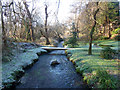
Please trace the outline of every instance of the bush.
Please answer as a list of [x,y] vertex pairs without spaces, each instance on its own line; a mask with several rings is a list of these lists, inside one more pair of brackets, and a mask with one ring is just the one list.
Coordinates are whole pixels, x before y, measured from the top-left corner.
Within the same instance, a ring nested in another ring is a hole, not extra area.
[[78,45],[77,42],[77,33],[74,31],[73,31],[71,36],[72,37],[68,38],[68,40],[64,42],[64,45],[70,45],[67,47],[71,47],[72,48],[77,46]]
[[108,59],[112,59],[116,53],[117,52],[109,47],[104,47],[102,51],[101,49],[100,56],[103,58]]
[[114,37],[114,40],[119,41],[120,41],[120,35],[118,35]]
[[116,88],[117,84],[117,82],[115,78],[112,77],[114,76],[110,76],[107,72],[108,71],[102,70],[100,70],[100,69],[96,71],[96,75],[97,77],[95,78],[99,77],[98,80],[98,84],[99,82],[98,87],[99,88],[107,88],[105,89],[110,88]]
[[82,79],[88,83],[86,84],[92,85],[90,86],[94,86],[94,88],[105,88],[105,90],[111,88],[116,88],[117,86],[117,80],[108,74],[107,71],[98,69],[99,70],[92,71],[92,73],[89,73],[85,74],[84,78]]
[[69,43],[66,41],[64,41],[63,46],[67,45]]
[[62,38],[58,38],[58,42],[60,42],[64,40]]
[[103,36],[98,39],[100,40],[105,40],[109,39],[109,37]]
[[120,27],[116,29],[111,32],[113,34],[111,35],[118,34],[120,33]]

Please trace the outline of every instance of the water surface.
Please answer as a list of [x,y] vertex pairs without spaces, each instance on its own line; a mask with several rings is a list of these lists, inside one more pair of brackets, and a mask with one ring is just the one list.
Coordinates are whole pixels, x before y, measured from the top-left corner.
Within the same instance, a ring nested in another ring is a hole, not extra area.
[[[79,74],[77,74],[73,65],[71,61],[70,63],[69,59],[68,61],[65,55],[65,51],[63,50],[56,50],[51,52],[47,54],[45,54],[40,56],[38,62],[35,63],[32,68],[31,68],[27,70],[26,71],[25,75],[21,78],[21,84],[19,84],[19,85],[15,87],[18,88],[89,88],[83,83],[82,78]],[[50,64],[52,60],[56,60],[55,59],[60,63],[61,64],[59,64],[54,67],[53,68]],[[62,47],[62,44],[59,44],[61,45],[57,45],[60,47]],[[58,55],[55,55],[56,54]]]

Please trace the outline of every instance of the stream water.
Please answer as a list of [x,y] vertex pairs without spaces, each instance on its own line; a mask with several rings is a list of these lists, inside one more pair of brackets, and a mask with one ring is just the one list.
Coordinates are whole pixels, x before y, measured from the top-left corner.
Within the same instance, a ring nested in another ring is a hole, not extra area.
[[[76,72],[73,64],[67,59],[65,55],[65,51],[63,50],[56,50],[51,52],[40,56],[38,61],[33,65],[33,67],[27,70],[26,70],[25,74],[21,79],[21,83],[15,87],[17,88],[15,89],[22,88],[89,88],[83,83],[82,78],[79,74],[76,73]],[[61,63],[59,64],[54,67],[53,68],[50,64],[52,60],[56,60],[55,59],[59,62]],[[58,47],[62,47],[62,43],[61,42],[58,46]]]

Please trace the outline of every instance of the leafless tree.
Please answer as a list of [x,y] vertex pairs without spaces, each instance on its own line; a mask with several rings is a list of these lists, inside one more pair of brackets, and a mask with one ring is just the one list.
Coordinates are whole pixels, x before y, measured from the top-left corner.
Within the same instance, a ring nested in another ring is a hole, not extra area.
[[34,38],[34,32],[32,24],[32,19],[31,14],[28,8],[28,6],[26,2],[27,1],[23,1],[24,5],[25,5],[25,9],[26,9],[29,20],[28,23],[29,21],[29,31],[27,32],[30,32],[31,38],[32,41],[36,40]]

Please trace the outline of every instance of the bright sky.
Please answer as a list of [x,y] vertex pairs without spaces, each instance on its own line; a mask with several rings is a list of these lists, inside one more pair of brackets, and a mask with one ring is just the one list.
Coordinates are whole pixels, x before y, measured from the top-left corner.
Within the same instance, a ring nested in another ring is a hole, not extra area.
[[[45,9],[44,3],[45,1],[48,2],[49,7],[48,8],[48,13],[51,12],[49,15],[48,21],[53,22],[54,22],[55,18],[54,13],[56,10],[58,6],[58,2],[59,0],[40,0],[38,4],[37,3],[37,8],[38,6],[41,13],[41,15],[44,19],[45,15],[44,9]],[[63,21],[67,20],[70,15],[70,9],[71,11],[70,6],[72,4],[74,0],[60,0],[59,12],[58,13],[58,20],[61,22],[65,22]]]
[[[34,6],[37,7],[37,8],[40,13],[41,14],[39,14],[42,19],[43,23],[44,22],[45,16],[45,6],[44,5],[46,1],[49,6],[48,9],[48,14],[50,11],[49,18],[48,19],[49,23],[53,23],[55,20],[54,12],[55,12],[58,6],[58,2],[59,0],[26,0],[28,3],[29,6],[30,4],[29,9],[33,8],[32,7],[32,6],[31,2],[34,1],[35,1],[35,2]],[[70,12],[71,8],[70,6],[73,2],[77,1],[81,1],[79,0],[60,0],[59,12],[58,13],[58,20],[62,23],[63,23],[68,19],[71,14]],[[11,2],[12,0],[1,0],[4,2]],[[20,0],[13,0],[15,1],[22,1]],[[110,0],[106,0],[108,1]],[[117,0],[119,1],[120,1],[120,0]]]
[[[37,7],[41,15],[40,16],[44,22],[45,15],[45,11],[44,13],[45,9],[45,5],[44,7],[45,2],[47,2],[49,6],[48,8],[48,12],[52,12],[49,14],[48,22],[49,20],[50,23],[55,21],[55,18],[54,13],[56,10],[58,6],[58,2],[59,0],[32,0],[36,2],[34,5],[36,7]],[[70,6],[74,0],[60,0],[59,12],[58,13],[58,20],[61,22],[65,22],[63,21],[67,20],[70,15]],[[33,8],[30,6],[32,6],[31,2],[33,1],[31,0],[26,0],[28,3],[29,6],[30,4],[29,9]],[[4,2],[11,2],[12,0],[1,0]],[[21,0],[13,0],[16,1],[16,2],[19,1],[23,1]]]
[[71,6],[70,8],[70,6],[73,2],[73,0],[60,0],[62,1],[60,5],[60,8],[58,16],[60,21],[67,20],[70,15]]

